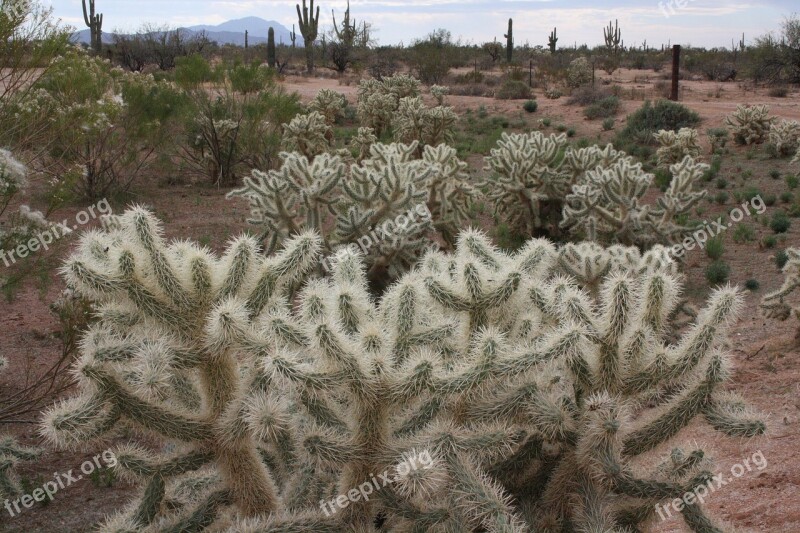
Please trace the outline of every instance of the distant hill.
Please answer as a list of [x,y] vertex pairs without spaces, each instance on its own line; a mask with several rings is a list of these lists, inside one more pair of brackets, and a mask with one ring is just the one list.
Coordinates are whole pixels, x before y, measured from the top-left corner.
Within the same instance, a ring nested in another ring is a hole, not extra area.
[[[243,46],[245,41],[245,31],[249,32],[249,43],[253,45],[262,44],[267,42],[268,31],[269,27],[274,27],[276,44],[291,44],[290,31],[278,22],[270,21],[257,17],[247,17],[242,19],[233,20],[217,25],[199,25],[181,29],[192,34],[205,31],[209,39],[220,44],[229,44]],[[73,34],[73,41],[88,44],[90,43],[90,31],[86,29]],[[103,32],[103,42],[107,44],[113,43],[113,34]],[[302,36],[298,34],[297,47],[303,47]]]

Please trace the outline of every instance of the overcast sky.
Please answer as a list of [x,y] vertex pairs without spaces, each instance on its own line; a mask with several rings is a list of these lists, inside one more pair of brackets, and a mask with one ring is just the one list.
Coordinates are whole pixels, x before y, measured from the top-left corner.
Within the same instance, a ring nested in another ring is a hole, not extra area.
[[[625,45],[640,44],[646,39],[652,47],[671,40],[673,44],[704,46],[730,46],[732,38],[740,38],[743,31],[748,40],[779,28],[784,17],[799,9],[797,2],[782,0],[748,1],[700,0],[621,0],[599,1],[577,0],[351,0],[351,11],[356,20],[367,20],[374,25],[379,42],[385,44],[408,43],[439,27],[449,29],[455,38],[477,43],[503,38],[509,16],[513,18],[516,44],[546,45],[549,32],[554,27],[558,28],[559,46],[570,46],[574,43],[599,44],[603,38],[602,28],[612,19],[619,19]],[[231,19],[254,16],[277,21],[289,28],[296,22],[295,0],[96,0],[99,11],[105,14],[104,31],[135,29],[145,22],[178,26],[201,24],[217,24]],[[43,0],[53,6],[57,17],[80,29],[84,28],[80,0]],[[321,24],[330,25],[332,7],[339,15],[344,9],[347,0],[324,0],[316,2],[322,10]]]

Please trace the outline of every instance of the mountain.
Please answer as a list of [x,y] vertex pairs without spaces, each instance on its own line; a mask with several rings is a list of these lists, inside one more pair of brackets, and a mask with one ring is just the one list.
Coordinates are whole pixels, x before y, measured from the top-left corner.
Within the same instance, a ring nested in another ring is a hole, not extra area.
[[[268,31],[269,27],[273,27],[275,31],[275,38],[276,44],[291,45],[290,31],[278,22],[265,20],[258,17],[247,17],[242,19],[233,20],[217,25],[199,25],[181,29],[192,34],[205,31],[209,39],[221,45],[228,44],[243,46],[245,41],[245,31],[249,32],[248,38],[251,45],[263,44],[267,42]],[[86,29],[75,33],[72,38],[74,42],[90,44],[90,31]],[[103,32],[103,43],[108,44],[113,43],[113,33]],[[298,32],[297,47],[303,47],[302,37]]]

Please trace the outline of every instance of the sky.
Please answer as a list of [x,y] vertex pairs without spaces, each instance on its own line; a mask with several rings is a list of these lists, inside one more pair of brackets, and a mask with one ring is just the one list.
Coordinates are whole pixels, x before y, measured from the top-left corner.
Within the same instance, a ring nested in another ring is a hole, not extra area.
[[[646,39],[648,45],[658,47],[666,43],[708,47],[731,46],[731,39],[739,40],[744,32],[747,42],[770,31],[778,31],[785,17],[800,9],[795,1],[774,0],[610,0],[606,1],[565,0],[351,0],[351,14],[358,21],[365,20],[372,23],[379,44],[410,43],[438,28],[447,28],[455,38],[470,43],[482,43],[496,38],[502,42],[509,17],[514,19],[515,44],[546,45],[549,32],[557,26],[560,46],[602,44],[604,28],[611,19],[618,19],[625,45],[641,45]],[[254,16],[277,21],[289,29],[296,20],[296,0],[96,0],[98,12],[104,13],[104,31],[132,31],[147,22],[177,27],[201,24],[216,24],[241,17]],[[81,0],[43,0],[53,7],[55,16],[78,29],[84,29]],[[346,6],[346,0],[316,0],[321,7],[321,24],[327,28],[331,25],[331,9],[336,10],[338,20]]]

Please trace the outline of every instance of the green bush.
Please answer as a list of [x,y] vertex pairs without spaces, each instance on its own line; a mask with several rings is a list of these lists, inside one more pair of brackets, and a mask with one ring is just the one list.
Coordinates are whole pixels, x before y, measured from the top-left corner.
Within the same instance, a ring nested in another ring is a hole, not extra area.
[[613,118],[607,118],[602,122],[602,127],[604,131],[609,131],[613,129],[614,129],[615,123],[615,119]]
[[654,138],[653,134],[661,130],[672,130],[676,131],[682,128],[694,128],[701,122],[700,115],[680,104],[662,99],[654,104],[647,100],[643,107],[633,113],[628,117],[626,126],[618,135],[615,144],[622,146],[632,143],[646,144],[655,146],[657,142]]
[[523,108],[526,112],[531,113],[535,113],[538,109],[538,102],[535,100],[528,100],[523,106]]
[[788,254],[785,250],[781,250],[776,253],[775,258],[775,262],[777,267],[782,270],[788,262],[789,258]]
[[731,271],[730,267],[725,261],[717,260],[707,267],[705,273],[707,281],[713,285],[719,285],[725,283],[729,280]]
[[777,202],[777,196],[774,194],[769,194],[765,196],[764,197],[764,203],[769,207],[770,207],[774,206]]
[[747,224],[740,224],[737,225],[733,235],[733,239],[735,243],[741,244],[747,242],[751,242],[755,240],[755,231],[751,225]]
[[776,236],[774,235],[768,235],[770,236],[766,236],[762,239],[762,243],[765,248],[770,249],[774,248],[777,244],[778,240]]
[[772,217],[770,224],[770,228],[777,234],[786,233],[791,226],[791,221],[787,215],[784,211],[777,211]]
[[709,240],[707,244],[705,249],[708,257],[713,260],[719,260],[723,255],[725,250],[723,237],[718,236]]
[[800,178],[794,175],[788,175],[790,176],[786,176],[785,180],[788,187],[793,190],[797,188],[800,183]]
[[783,192],[780,196],[781,202],[786,203],[790,203],[794,200],[794,196],[792,192],[785,191],[787,192]]
[[729,199],[730,194],[725,191],[720,191],[715,195],[714,199],[718,205],[724,205]]
[[781,175],[780,171],[774,169],[770,171],[769,176],[773,179],[780,179]]
[[511,79],[507,79],[498,90],[496,94],[496,99],[511,100],[529,99],[531,96],[531,89],[525,82]]
[[758,291],[760,287],[760,283],[755,279],[748,279],[745,283],[745,287],[752,292]]
[[608,118],[616,115],[620,107],[620,101],[618,97],[614,96],[610,96],[591,105],[584,110],[584,114],[588,119],[593,120],[599,118]]
[[725,189],[727,188],[729,184],[728,180],[722,177],[721,177],[717,179],[716,183],[716,187],[719,189]]

